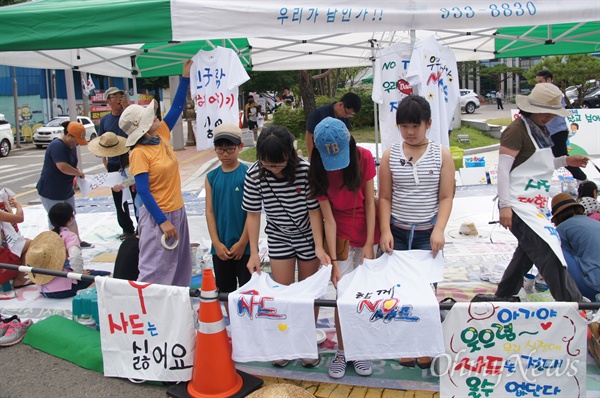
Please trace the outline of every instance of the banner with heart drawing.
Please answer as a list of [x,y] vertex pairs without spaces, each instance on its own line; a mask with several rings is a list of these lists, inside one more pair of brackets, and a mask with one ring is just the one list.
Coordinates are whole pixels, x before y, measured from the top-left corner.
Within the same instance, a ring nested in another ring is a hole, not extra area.
[[439,366],[434,368],[440,377],[440,397],[516,397],[527,396],[586,397],[586,343],[587,321],[578,313],[575,304],[554,302],[542,303],[521,303],[477,302],[455,304],[443,323],[445,354],[435,359]]

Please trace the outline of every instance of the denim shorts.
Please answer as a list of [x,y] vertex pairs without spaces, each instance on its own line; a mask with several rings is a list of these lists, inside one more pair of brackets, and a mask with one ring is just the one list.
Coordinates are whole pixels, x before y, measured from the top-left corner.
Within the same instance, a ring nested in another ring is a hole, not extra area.
[[391,224],[391,231],[394,238],[394,250],[431,250],[431,244],[430,240],[433,228],[425,230],[416,230],[412,231],[409,229],[403,229]]

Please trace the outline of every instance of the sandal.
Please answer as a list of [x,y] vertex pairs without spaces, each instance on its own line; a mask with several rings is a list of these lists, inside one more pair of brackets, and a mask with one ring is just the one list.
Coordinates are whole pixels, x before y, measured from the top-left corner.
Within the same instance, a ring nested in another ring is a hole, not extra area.
[[403,358],[398,360],[401,366],[406,367],[415,367],[416,364],[416,360],[413,358]]
[[[430,369],[432,364],[432,358],[428,357],[424,357],[422,358],[418,358],[416,362],[416,364],[419,368],[424,369]],[[429,358],[422,362],[419,360],[427,358]]]
[[13,285],[13,289],[19,289],[27,286],[32,285],[35,283],[28,279],[22,284],[18,286]]

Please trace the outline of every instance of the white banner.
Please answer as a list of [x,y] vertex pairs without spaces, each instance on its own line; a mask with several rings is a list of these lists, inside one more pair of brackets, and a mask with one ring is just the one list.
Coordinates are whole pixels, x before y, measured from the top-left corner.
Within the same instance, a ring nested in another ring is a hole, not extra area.
[[96,278],[99,312],[101,341],[105,376],[148,380],[177,382],[191,380],[192,370],[195,352],[195,340],[196,336],[192,314],[192,305],[188,288],[151,284],[108,278]]
[[113,186],[121,183],[124,179],[120,172],[112,172],[108,173],[101,173],[89,175],[86,175],[84,179],[77,177],[77,184],[84,198],[88,195],[90,191],[101,186],[108,187],[112,188]]
[[482,302],[455,304],[443,324],[446,353],[444,357],[439,357],[440,397],[520,397],[525,396],[586,397],[586,339],[587,327],[586,322],[571,303],[499,303]]
[[[569,131],[569,137],[567,143],[567,147],[570,155],[585,155],[600,156],[600,109],[568,109],[573,115],[566,118],[567,127]],[[511,114],[514,121],[519,109],[512,109]]]

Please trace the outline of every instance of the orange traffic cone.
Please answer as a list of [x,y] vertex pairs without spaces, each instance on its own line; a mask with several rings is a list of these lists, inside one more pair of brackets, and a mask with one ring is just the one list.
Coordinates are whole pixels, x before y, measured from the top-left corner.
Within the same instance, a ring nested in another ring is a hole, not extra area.
[[190,382],[186,384],[177,384],[167,390],[167,395],[176,398],[199,398],[244,397],[264,384],[261,379],[237,370],[231,357],[231,350],[218,298],[218,294],[214,277],[212,270],[206,268],[203,273],[200,299],[199,316],[199,330],[197,334],[196,350],[192,378]]

